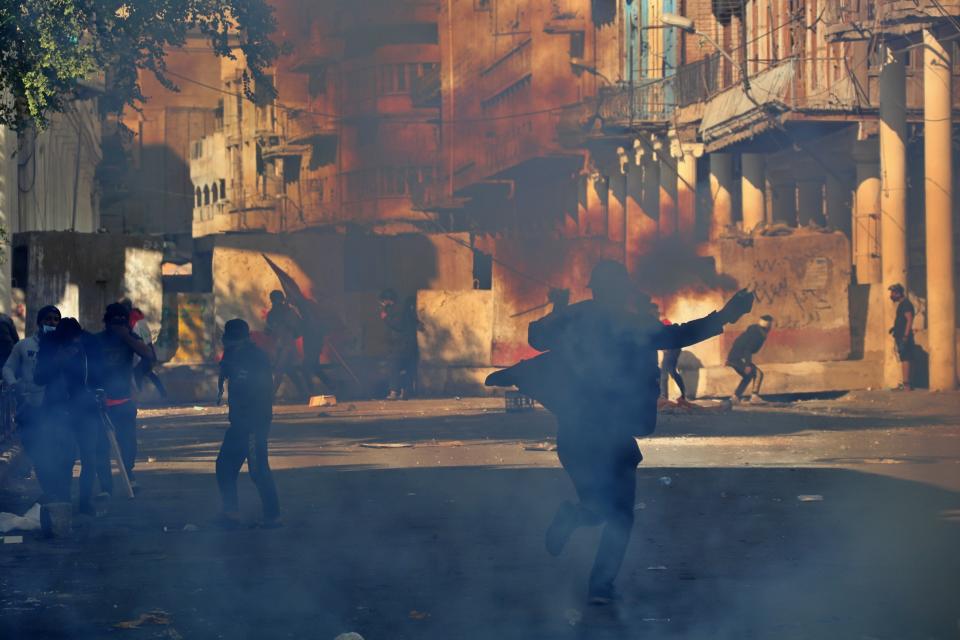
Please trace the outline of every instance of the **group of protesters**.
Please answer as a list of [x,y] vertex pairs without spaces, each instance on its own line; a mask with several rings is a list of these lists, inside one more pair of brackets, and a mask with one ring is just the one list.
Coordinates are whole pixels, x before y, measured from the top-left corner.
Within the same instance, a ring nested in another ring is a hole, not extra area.
[[[95,333],[82,327],[76,318],[63,318],[56,306],[45,306],[38,311],[33,335],[15,342],[2,368],[3,383],[15,399],[15,420],[22,444],[33,465],[43,493],[42,503],[71,503],[73,471],[78,457],[81,465],[78,492],[78,511],[91,516],[106,508],[113,491],[109,429],[113,431],[123,466],[133,491],[140,490],[133,474],[137,452],[135,380],[156,379],[151,370],[156,358],[149,330],[140,311],[127,299],[107,305],[103,317],[103,326]],[[99,482],[99,493],[93,492]]]

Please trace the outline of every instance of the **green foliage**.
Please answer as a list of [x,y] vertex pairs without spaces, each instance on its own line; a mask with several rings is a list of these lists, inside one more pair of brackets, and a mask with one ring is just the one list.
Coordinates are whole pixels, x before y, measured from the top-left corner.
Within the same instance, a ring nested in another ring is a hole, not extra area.
[[138,81],[138,70],[150,70],[165,87],[176,90],[176,84],[165,75],[165,51],[184,44],[189,33],[200,33],[207,37],[216,55],[234,58],[237,51],[242,52],[250,75],[260,93],[266,83],[264,72],[278,54],[280,48],[269,38],[275,26],[272,10],[264,0],[0,0],[0,123],[18,129],[29,124],[45,125],[47,113],[62,110],[84,79],[101,71],[106,73],[108,92],[103,105],[118,112],[124,105],[133,106],[143,98]]

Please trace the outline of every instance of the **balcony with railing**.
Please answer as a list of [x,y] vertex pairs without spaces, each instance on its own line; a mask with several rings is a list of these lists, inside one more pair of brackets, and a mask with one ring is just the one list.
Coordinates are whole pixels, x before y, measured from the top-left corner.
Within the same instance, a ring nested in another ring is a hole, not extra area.
[[948,23],[960,16],[960,0],[827,0],[823,16],[828,40],[836,41],[849,40],[868,40],[880,35],[903,35],[933,26],[938,23]]

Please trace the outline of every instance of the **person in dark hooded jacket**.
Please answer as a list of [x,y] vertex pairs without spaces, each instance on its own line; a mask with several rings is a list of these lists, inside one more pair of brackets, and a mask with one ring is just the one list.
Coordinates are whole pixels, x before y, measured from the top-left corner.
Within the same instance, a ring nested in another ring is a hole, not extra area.
[[[84,331],[75,318],[63,318],[50,338],[41,343],[35,376],[36,384],[45,385],[43,404],[46,419],[50,422],[59,453],[53,462],[57,501],[69,501],[73,466],[75,461],[75,450],[79,449],[81,464],[78,497],[80,513],[94,514],[93,491],[95,480],[99,478],[101,491],[107,494],[112,492],[111,464],[109,443],[100,415],[96,392],[102,380],[102,359],[99,342],[96,337]],[[63,436],[65,430],[72,435],[73,443]]]
[[487,377],[488,386],[515,386],[538,401],[558,417],[557,445],[560,462],[574,484],[580,503],[562,503],[546,534],[546,546],[551,555],[559,555],[576,527],[605,524],[589,583],[589,601],[593,604],[608,604],[616,598],[614,583],[626,551],[634,520],[635,470],[642,457],[635,438],[654,431],[660,375],[656,351],[682,348],[722,333],[723,325],[735,321],[752,307],[753,295],[745,291],[738,292],[721,311],[685,324],[664,326],[648,298],[642,298],[634,311],[629,302],[637,298],[625,268],[618,262],[603,260],[594,267],[589,285],[593,299],[569,306],[555,305],[553,312],[528,326],[528,344],[545,353]]

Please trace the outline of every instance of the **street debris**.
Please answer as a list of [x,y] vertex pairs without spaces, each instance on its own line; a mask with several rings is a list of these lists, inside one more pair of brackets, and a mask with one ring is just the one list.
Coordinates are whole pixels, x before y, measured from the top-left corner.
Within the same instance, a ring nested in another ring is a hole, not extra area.
[[558,450],[556,444],[549,442],[544,442],[540,443],[529,444],[524,446],[524,450],[529,451],[537,451],[550,452]]
[[3,544],[21,544],[23,541],[23,536],[16,535],[14,536],[2,536]]
[[316,407],[335,406],[337,405],[337,400],[335,395],[319,395],[315,396],[311,396],[308,402],[308,406],[312,408]]
[[656,566],[648,566],[645,570],[652,571],[666,571],[667,567],[663,565],[658,565]]
[[671,486],[672,482],[672,478],[669,476],[662,476],[659,478],[659,482],[664,486]]
[[416,610],[411,610],[409,614],[409,618],[415,620],[423,620],[429,618],[431,614],[427,612],[424,612]]
[[652,618],[643,618],[641,621],[651,623],[667,623],[671,621],[671,618],[656,618],[650,617]]
[[339,635],[334,638],[334,640],[364,640],[363,636],[358,633],[354,632],[348,632]]
[[158,460],[154,457],[148,457],[147,460],[148,463],[154,463]]
[[162,610],[156,609],[142,614],[137,618],[133,620],[122,621],[114,624],[113,627],[119,629],[135,629],[145,625],[169,625],[171,622],[169,614]]
[[679,399],[675,401],[660,399],[657,405],[658,413],[673,415],[708,414],[727,413],[732,411],[732,404],[728,398],[720,401],[704,401],[696,403],[683,399]]
[[824,500],[823,496],[818,494],[802,494],[797,496],[798,501],[803,502],[820,502]]
[[641,501],[634,506],[634,511],[643,510],[647,509],[646,508],[646,503]]
[[198,526],[194,524],[189,523],[184,525],[183,530],[183,531],[188,532],[195,532],[200,530]]
[[413,443],[383,443],[370,442],[366,443],[360,443],[360,447],[380,449],[411,448],[413,447]]
[[565,611],[564,615],[567,622],[570,626],[575,626],[581,622],[583,618],[582,613],[576,609],[570,608]]
[[0,533],[4,533],[15,530],[28,531],[39,530],[41,526],[40,516],[41,506],[36,502],[22,517],[15,514],[6,512],[0,514]]

